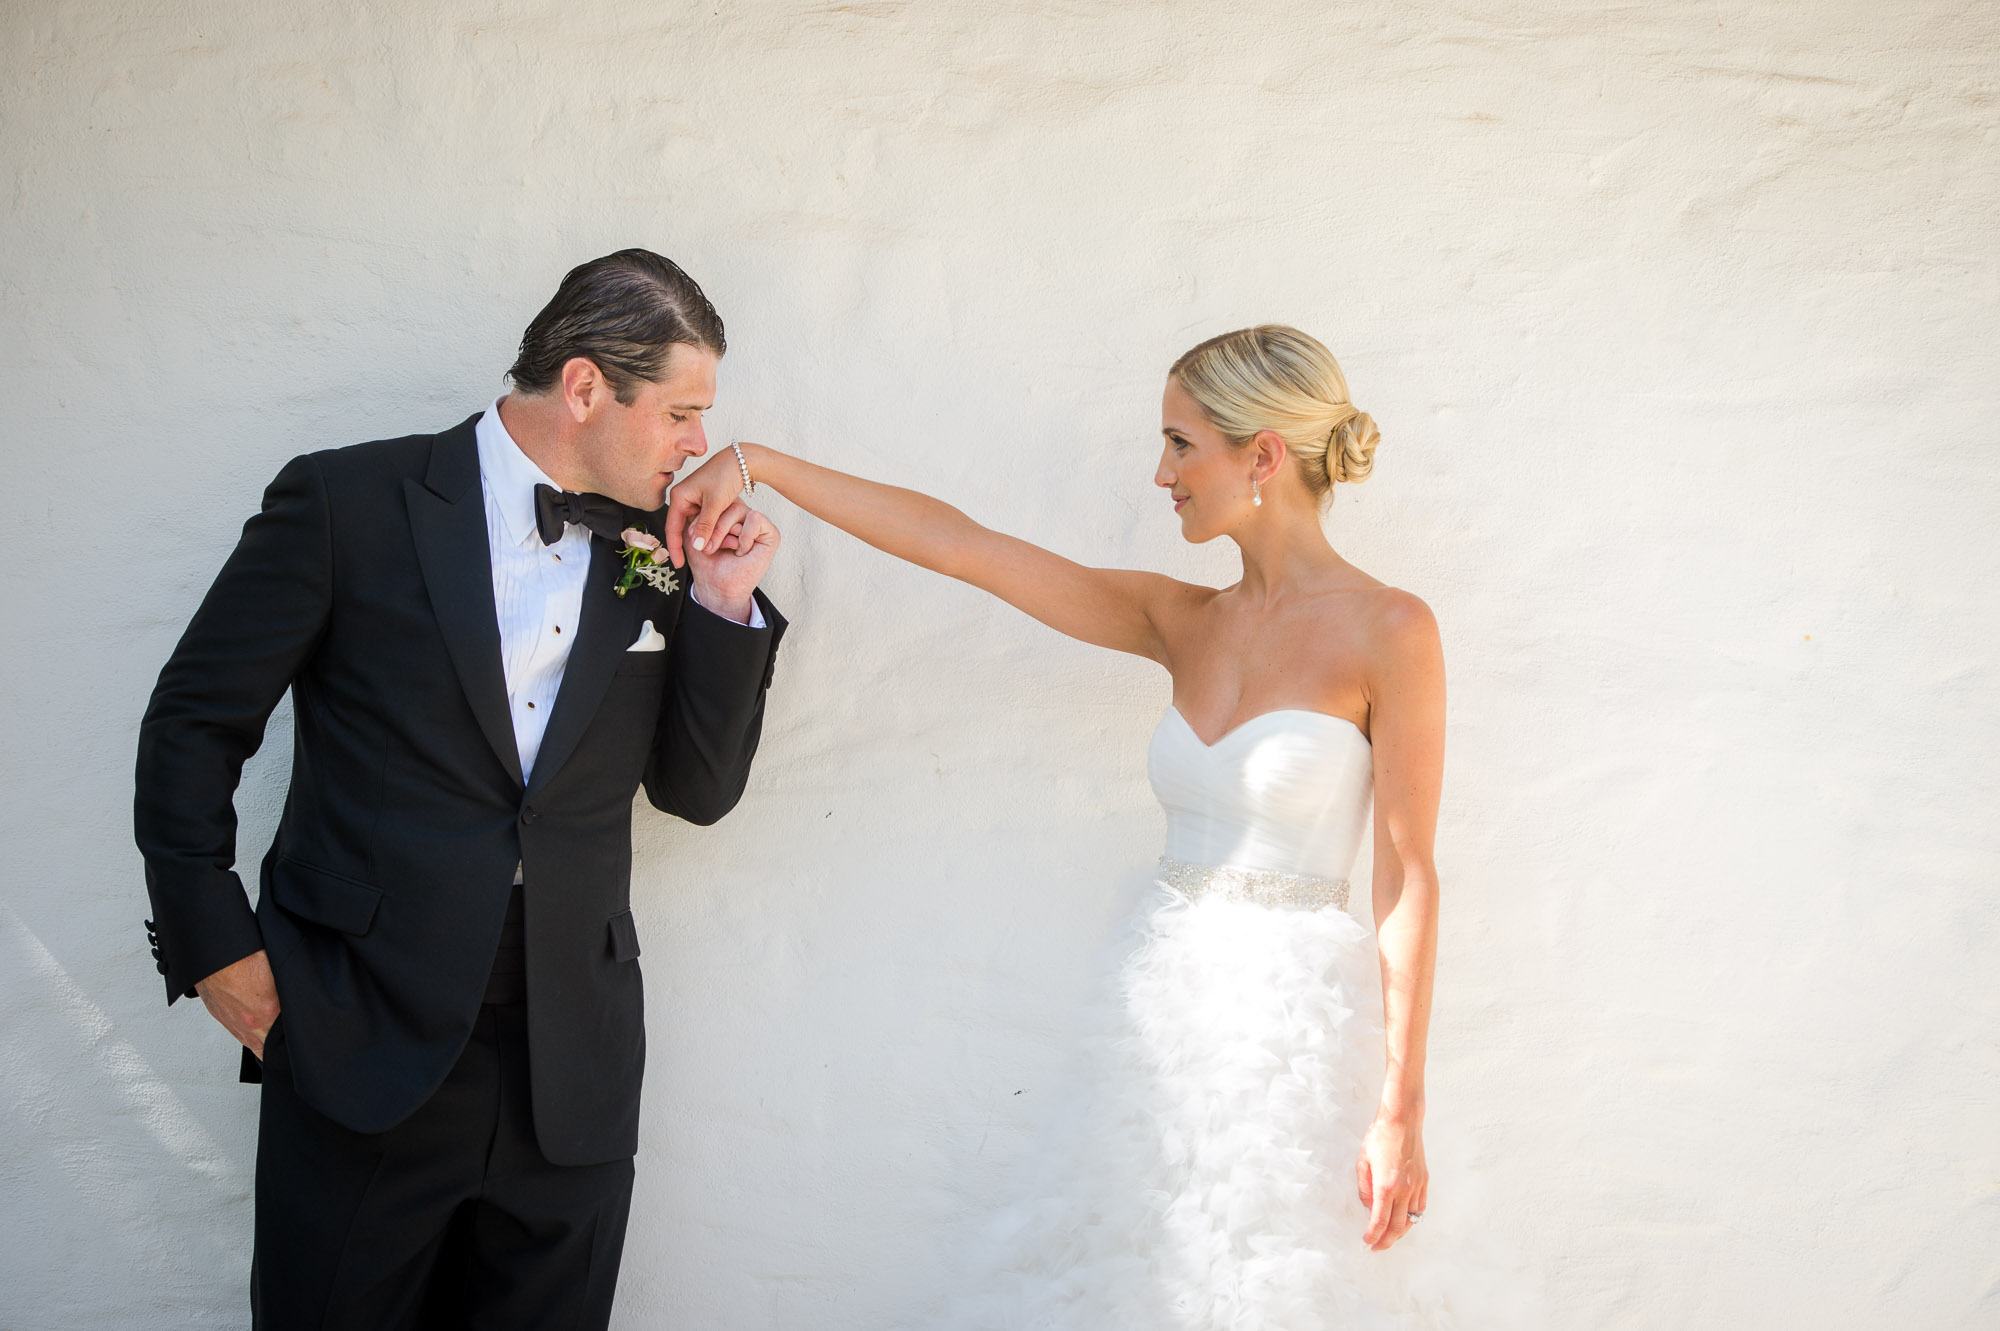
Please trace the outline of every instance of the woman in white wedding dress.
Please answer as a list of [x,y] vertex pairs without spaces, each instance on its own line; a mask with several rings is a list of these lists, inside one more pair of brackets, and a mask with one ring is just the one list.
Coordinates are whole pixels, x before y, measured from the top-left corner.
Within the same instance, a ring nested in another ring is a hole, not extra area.
[[[1155,660],[1172,674],[1172,702],[1150,742],[1149,776],[1168,817],[1159,893],[1140,922],[1138,944],[1117,976],[1118,1037],[1102,1042],[1091,1094],[1064,1152],[1047,1157],[1044,1189],[1000,1218],[986,1271],[957,1298],[946,1326],[1092,1331],[1315,1331],[1319,1328],[1495,1327],[1516,1292],[1469,1225],[1423,1227],[1432,1189],[1424,1142],[1425,1070],[1439,895],[1433,848],[1443,758],[1445,683],[1438,629],[1426,604],[1348,564],[1329,544],[1320,519],[1334,484],[1367,478],[1379,438],[1326,347],[1296,329],[1267,325],[1217,336],[1185,353],[1167,375],[1156,483],[1170,495],[1188,541],[1229,537],[1242,550],[1242,580],[1220,591],[1149,573],[1089,568],[986,528],[931,497],[824,469],[758,444],[726,448],[673,491],[669,538],[731,545],[746,484],[767,484],[801,508],[894,555],[982,587],[1067,635]],[[1350,874],[1373,799],[1373,932],[1347,911]]]

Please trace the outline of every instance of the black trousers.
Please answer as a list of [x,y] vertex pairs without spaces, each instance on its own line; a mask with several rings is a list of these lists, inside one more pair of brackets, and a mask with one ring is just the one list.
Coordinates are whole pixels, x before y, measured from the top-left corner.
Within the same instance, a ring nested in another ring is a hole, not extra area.
[[287,1060],[282,1015],[266,1047],[255,1186],[255,1243],[251,1282],[253,1326],[263,1331],[509,1331],[519,1328],[601,1331],[609,1321],[633,1186],[631,1159],[584,1167],[558,1167],[543,1159],[533,1134],[524,1006],[486,1004],[462,1057],[435,1094],[409,1119],[383,1134],[357,1134],[327,1119],[296,1097]]

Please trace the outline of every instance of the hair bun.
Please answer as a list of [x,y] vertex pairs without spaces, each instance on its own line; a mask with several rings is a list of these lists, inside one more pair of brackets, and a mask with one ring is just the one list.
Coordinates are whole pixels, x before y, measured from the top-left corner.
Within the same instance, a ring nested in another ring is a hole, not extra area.
[[1369,413],[1357,411],[1352,418],[1335,429],[1329,444],[1329,454],[1333,464],[1329,469],[1331,479],[1337,482],[1357,482],[1365,480],[1372,471],[1374,454],[1380,442],[1380,434]]

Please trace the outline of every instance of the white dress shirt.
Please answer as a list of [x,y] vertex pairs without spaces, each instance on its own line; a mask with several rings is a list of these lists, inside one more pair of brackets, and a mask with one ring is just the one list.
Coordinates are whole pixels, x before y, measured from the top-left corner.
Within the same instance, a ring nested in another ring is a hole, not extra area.
[[591,561],[590,533],[578,524],[566,525],[562,539],[552,546],[542,544],[536,518],[533,488],[539,483],[562,489],[522,452],[502,425],[497,400],[479,420],[475,429],[508,705],[524,780],[531,774],[561,683],[580,616],[584,589]]
[[[544,484],[563,489],[522,451],[502,424],[497,399],[476,423],[475,431],[508,705],[524,780],[530,776],[559,692],[581,614],[583,595],[591,562],[590,532],[579,524],[567,524],[562,539],[552,546],[542,544],[536,516],[534,486]],[[753,601],[750,629],[764,628],[764,619]]]

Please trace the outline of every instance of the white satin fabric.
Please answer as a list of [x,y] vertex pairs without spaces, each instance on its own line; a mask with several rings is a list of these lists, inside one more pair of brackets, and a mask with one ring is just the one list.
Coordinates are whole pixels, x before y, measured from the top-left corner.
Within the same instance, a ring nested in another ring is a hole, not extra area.
[[1343,880],[1348,877],[1367,825],[1372,798],[1372,748],[1352,722],[1323,713],[1292,709],[1264,713],[1245,722],[1207,746],[1177,709],[1170,709],[1155,730],[1149,750],[1148,774],[1167,819],[1164,855],[1193,864],[1238,866]]

